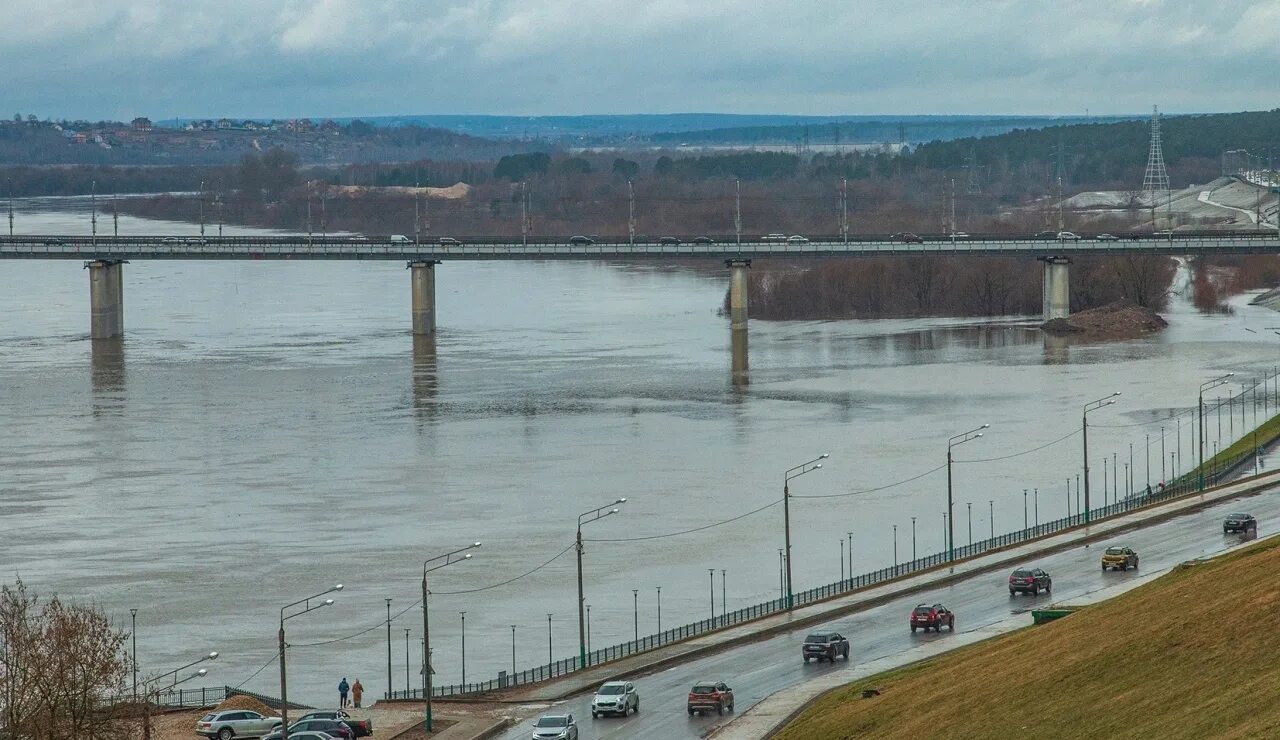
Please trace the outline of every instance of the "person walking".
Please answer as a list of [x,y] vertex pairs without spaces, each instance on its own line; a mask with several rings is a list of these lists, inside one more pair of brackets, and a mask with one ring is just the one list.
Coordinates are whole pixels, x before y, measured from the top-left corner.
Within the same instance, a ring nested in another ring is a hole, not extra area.
[[350,689],[347,679],[343,677],[338,686],[338,690],[340,697],[340,709],[346,709],[348,706],[348,693]]
[[351,687],[351,693],[354,705],[354,708],[361,709],[362,697],[364,688],[358,678]]

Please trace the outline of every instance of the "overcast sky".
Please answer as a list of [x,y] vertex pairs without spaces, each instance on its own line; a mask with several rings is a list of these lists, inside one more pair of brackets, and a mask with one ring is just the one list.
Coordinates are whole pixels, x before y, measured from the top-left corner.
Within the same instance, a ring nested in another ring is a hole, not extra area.
[[804,114],[957,113],[1083,114],[1143,112],[1156,103],[1169,112],[1257,110],[1280,106],[1280,1],[1274,0],[950,0],[211,0],[6,0],[0,8],[0,104],[15,112],[70,118],[355,116],[431,113],[553,114],[671,112],[719,112]]

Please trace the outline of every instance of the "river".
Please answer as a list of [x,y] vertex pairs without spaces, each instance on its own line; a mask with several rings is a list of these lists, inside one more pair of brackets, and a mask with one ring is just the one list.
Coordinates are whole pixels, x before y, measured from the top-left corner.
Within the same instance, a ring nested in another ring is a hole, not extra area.
[[[143,675],[170,670],[212,649],[222,653],[203,682],[279,694],[273,654],[280,606],[342,582],[333,606],[289,621],[291,699],[330,704],[339,678],[360,679],[374,698],[386,689],[386,598],[392,598],[392,688],[417,683],[421,611],[414,607],[423,559],[481,540],[473,559],[432,574],[432,637],[439,684],[460,679],[464,610],[467,679],[483,681],[510,667],[513,623],[520,669],[547,660],[549,612],[555,658],[577,653],[573,553],[510,585],[474,591],[519,576],[571,546],[577,514],[627,496],[620,514],[584,528],[587,538],[644,538],[729,519],[780,498],[783,470],[828,452],[823,469],[791,482],[796,496],[850,493],[908,479],[943,465],[948,437],[989,422],[984,438],[955,449],[957,460],[1001,458],[1045,445],[1078,429],[1082,404],[1118,390],[1120,403],[1090,415],[1095,496],[1101,497],[1101,458],[1116,453],[1122,465],[1134,443],[1136,485],[1146,482],[1145,441],[1152,436],[1152,482],[1160,479],[1159,419],[1192,406],[1201,381],[1228,371],[1255,377],[1278,363],[1275,313],[1234,300],[1234,315],[1202,315],[1175,296],[1162,334],[1130,341],[1069,343],[1043,338],[1032,320],[948,319],[751,323],[751,385],[731,383],[728,319],[717,315],[727,279],[678,269],[586,263],[449,263],[438,267],[439,339],[415,343],[409,332],[409,280],[403,265],[391,262],[135,262],[124,267],[127,338],[95,348],[88,338],[88,281],[79,261],[7,261],[0,268],[0,568],[40,591],[99,604],[126,630],[134,607]],[[585,562],[593,647],[623,641],[655,629],[659,586],[663,627],[703,618],[711,611],[708,569],[714,569],[715,610],[744,606],[777,596],[783,512],[775,507],[723,526],[669,538],[587,543]],[[895,524],[899,560],[920,554],[941,549],[946,476],[939,470],[911,482],[864,494],[791,502],[797,587],[839,579],[842,548],[852,532],[854,570],[863,572],[892,563]],[[1022,527],[1024,489],[1038,490],[1041,520],[1062,516],[1081,461],[1078,434],[1027,455],[955,466],[956,542],[975,540],[997,531]],[[84,199],[20,202],[15,228],[26,233],[88,233]],[[195,226],[120,218],[119,232],[195,233]],[[1183,470],[1191,466],[1191,434],[1182,423]],[[1166,455],[1175,450],[1174,422],[1166,422]]]

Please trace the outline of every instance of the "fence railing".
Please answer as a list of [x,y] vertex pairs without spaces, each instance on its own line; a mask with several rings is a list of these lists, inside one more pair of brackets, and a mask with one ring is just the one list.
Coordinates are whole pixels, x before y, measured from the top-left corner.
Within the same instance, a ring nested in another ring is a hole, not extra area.
[[213,687],[179,688],[164,690],[157,694],[157,704],[169,707],[198,708],[217,705],[226,699],[233,690],[226,686],[217,686]]
[[[778,598],[733,611],[723,615],[683,625],[634,640],[591,651],[587,655],[587,667],[616,660],[774,614],[786,611],[785,599]],[[948,553],[943,551],[796,593],[793,597],[795,606],[803,606],[933,568],[948,562]],[[482,693],[536,683],[579,671],[577,656],[556,661],[512,674],[504,671],[492,680],[432,687],[432,697],[448,697]],[[1144,489],[1129,496],[1090,510],[1090,522],[1120,515],[1145,506],[1199,491],[1199,473],[1194,470],[1163,486]],[[954,559],[960,560],[1062,531],[1086,523],[1082,511],[1064,517],[955,547]],[[1250,450],[1226,460],[1219,460],[1205,475],[1205,487],[1217,485],[1254,458],[1255,450]],[[423,689],[390,692],[388,699],[422,699]]]

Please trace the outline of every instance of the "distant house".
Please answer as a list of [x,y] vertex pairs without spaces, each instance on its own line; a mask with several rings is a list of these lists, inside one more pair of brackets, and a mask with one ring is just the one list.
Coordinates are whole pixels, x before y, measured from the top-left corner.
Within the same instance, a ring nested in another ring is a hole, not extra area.
[[131,122],[131,128],[137,131],[148,131],[152,129],[153,125],[151,120],[146,117],[136,117]]
[[88,143],[89,139],[88,134],[81,132],[76,132],[71,134],[71,139],[74,143],[79,144],[84,144]]
[[214,127],[221,130],[228,130],[233,128],[234,126],[233,122],[230,119],[224,118],[218,119]]

